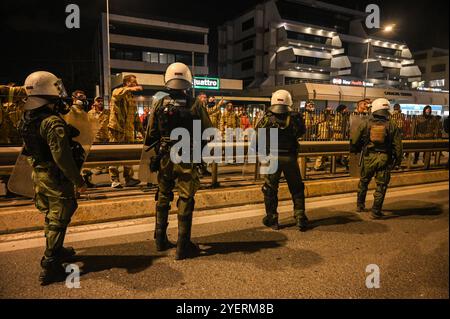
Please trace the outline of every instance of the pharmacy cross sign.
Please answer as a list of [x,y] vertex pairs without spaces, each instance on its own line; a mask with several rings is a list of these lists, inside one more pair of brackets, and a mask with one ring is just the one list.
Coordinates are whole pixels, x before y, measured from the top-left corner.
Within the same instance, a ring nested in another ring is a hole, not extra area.
[[199,77],[194,77],[194,88],[197,89],[217,90],[221,89],[220,88],[220,80],[219,78]]

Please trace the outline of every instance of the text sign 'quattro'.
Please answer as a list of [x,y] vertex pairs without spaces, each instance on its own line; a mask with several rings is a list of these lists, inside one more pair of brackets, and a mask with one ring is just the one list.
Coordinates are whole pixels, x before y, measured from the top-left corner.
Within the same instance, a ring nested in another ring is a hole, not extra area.
[[218,90],[220,89],[220,82],[219,78],[198,77],[194,77],[194,88],[199,89]]

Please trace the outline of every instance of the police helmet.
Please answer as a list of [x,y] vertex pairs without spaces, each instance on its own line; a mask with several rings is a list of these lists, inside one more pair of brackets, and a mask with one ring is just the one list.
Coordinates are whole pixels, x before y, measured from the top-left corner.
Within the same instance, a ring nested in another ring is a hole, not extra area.
[[284,90],[278,90],[272,94],[271,103],[269,110],[274,113],[279,114],[286,113],[290,111],[290,107],[293,104],[291,95],[288,91]]
[[185,64],[178,62],[170,64],[165,72],[165,76],[164,78],[165,82],[165,86],[170,89],[177,90],[184,90],[188,89],[192,87],[192,75],[190,69]]

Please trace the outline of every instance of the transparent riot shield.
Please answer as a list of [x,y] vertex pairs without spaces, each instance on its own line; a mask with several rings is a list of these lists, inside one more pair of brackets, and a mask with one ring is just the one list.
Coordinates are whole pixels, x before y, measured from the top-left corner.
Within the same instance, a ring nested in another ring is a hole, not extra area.
[[[361,153],[350,153],[349,160],[349,168],[350,176],[353,177],[359,178],[360,174],[362,155]],[[350,143],[352,143],[351,136],[353,136],[355,132],[358,128],[359,126],[362,122],[367,120],[368,116],[363,114],[351,114],[350,119]]]
[[[158,184],[157,177],[157,172],[151,172],[150,167],[151,159],[157,155],[155,151],[155,146],[150,146],[144,145],[141,155],[139,171],[138,175],[140,180],[143,182],[151,184]],[[157,103],[162,99],[170,95],[165,92],[159,91],[153,96],[151,109],[150,110],[150,119],[147,123],[151,123],[154,115],[154,110]],[[146,138],[149,132],[150,125],[148,125],[146,135],[143,140],[146,141]]]
[[[71,125],[78,130],[80,134],[72,139],[78,143],[84,148],[84,157],[83,162],[86,160],[96,135],[99,128],[99,124],[97,120],[89,118],[86,112],[72,108],[70,112],[63,117],[67,124]],[[21,196],[33,198],[34,196],[32,173],[32,167],[27,156],[25,155],[23,149],[17,160],[12,173],[8,182],[8,188],[11,192]]]

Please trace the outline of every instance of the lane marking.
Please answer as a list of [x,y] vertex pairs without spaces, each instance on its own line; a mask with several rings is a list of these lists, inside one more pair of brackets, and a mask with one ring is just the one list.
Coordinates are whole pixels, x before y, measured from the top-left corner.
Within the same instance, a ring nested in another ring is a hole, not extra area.
[[[66,243],[73,243],[84,241],[145,233],[150,233],[154,231],[154,217],[130,221],[113,222],[102,224],[93,225],[77,226],[70,228],[66,238]],[[204,211],[198,214],[193,221],[193,225],[200,225],[260,216],[264,216],[264,204],[256,204],[245,206],[233,207],[221,209],[222,213],[211,215],[201,216],[201,213],[205,214],[211,211]],[[36,231],[31,233],[6,235],[0,236],[0,253],[39,247],[44,247],[45,243],[45,239],[41,231]],[[355,203],[355,194],[345,194],[328,196],[306,200],[306,211],[320,208],[331,207],[337,207],[348,204]],[[444,182],[415,187],[396,188],[386,194],[386,199],[402,197],[410,195],[428,193],[441,191],[449,189],[448,183]],[[279,203],[279,213],[287,213],[292,211],[292,202],[288,200]],[[176,215],[169,215],[169,229],[177,228]],[[368,201],[372,199],[373,190],[368,193]]]

